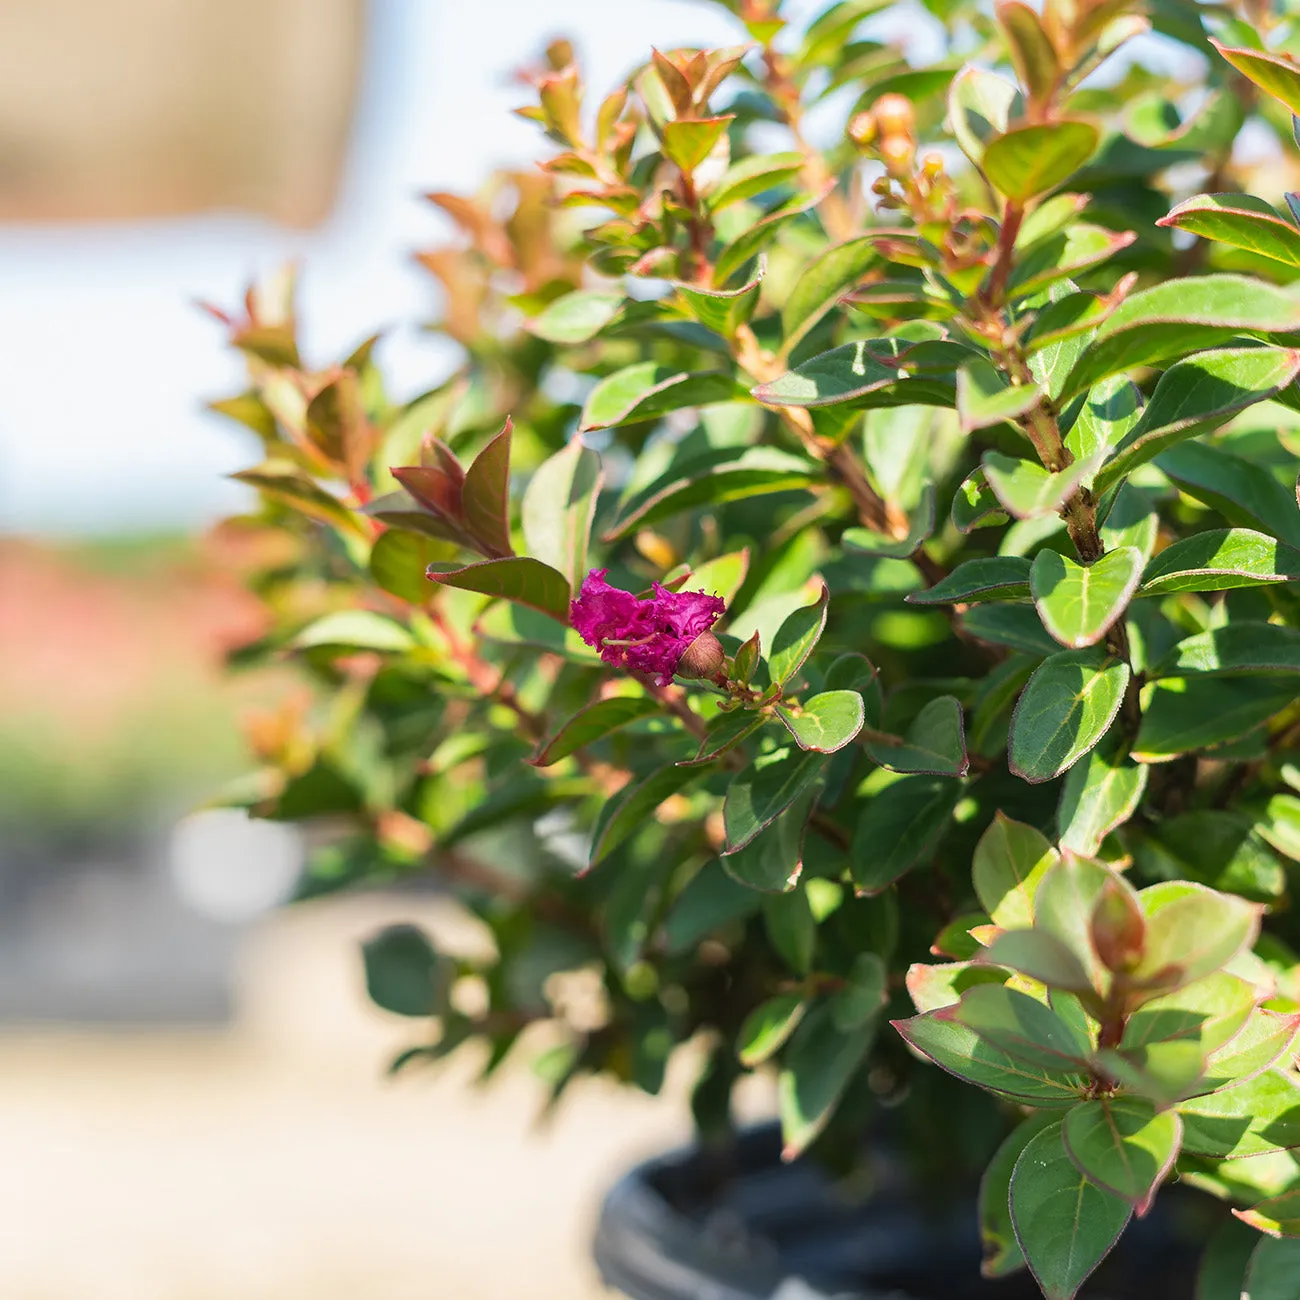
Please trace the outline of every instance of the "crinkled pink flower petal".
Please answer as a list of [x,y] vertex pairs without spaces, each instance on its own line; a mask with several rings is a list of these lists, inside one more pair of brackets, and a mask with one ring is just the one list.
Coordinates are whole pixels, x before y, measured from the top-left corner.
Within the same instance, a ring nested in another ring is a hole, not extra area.
[[585,577],[580,592],[570,605],[570,621],[586,644],[598,650],[603,662],[654,678],[661,685],[669,683],[686,648],[725,612],[725,601],[718,596],[695,592],[672,592],[655,582],[653,595],[643,600],[604,581],[607,570],[593,570]]

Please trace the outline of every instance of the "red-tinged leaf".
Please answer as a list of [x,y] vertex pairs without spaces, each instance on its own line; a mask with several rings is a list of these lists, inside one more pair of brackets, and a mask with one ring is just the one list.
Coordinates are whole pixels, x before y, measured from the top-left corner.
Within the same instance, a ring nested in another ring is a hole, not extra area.
[[458,524],[462,517],[461,504],[462,484],[437,468],[418,466],[392,467],[391,473],[416,501],[439,516]]
[[462,504],[466,527],[490,558],[513,557],[509,523],[509,476],[511,444],[513,427],[511,419],[507,418],[504,427],[479,454],[466,472],[462,497]]
[[1300,66],[1289,56],[1269,53],[1261,50],[1225,46],[1216,40],[1210,39],[1219,54],[1238,71],[1283,104],[1293,114],[1300,114]]
[[430,579],[444,585],[505,599],[533,608],[567,625],[569,614],[570,588],[563,575],[548,565],[529,557],[514,556],[483,561],[460,568],[431,566],[427,573]]

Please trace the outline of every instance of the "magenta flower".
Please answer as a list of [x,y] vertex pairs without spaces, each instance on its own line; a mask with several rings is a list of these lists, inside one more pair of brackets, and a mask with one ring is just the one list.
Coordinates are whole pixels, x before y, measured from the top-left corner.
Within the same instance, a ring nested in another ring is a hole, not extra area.
[[[605,663],[654,678],[662,686],[670,682],[688,648],[709,630],[726,609],[723,598],[698,592],[673,592],[655,582],[653,596],[643,599],[605,583],[607,569],[589,571],[579,593],[570,606],[570,621],[585,643],[598,650]],[[721,647],[716,656],[721,667]]]

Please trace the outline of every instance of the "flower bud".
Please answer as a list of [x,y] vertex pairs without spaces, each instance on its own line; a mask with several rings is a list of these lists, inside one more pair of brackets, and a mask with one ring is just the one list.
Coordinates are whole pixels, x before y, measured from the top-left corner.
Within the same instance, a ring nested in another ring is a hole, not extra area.
[[710,631],[705,631],[695,638],[681,655],[676,668],[676,675],[686,678],[697,679],[715,678],[725,666],[725,652],[717,637]]
[[938,178],[944,172],[944,161],[941,155],[936,153],[929,153],[921,159],[921,169],[926,178],[932,181]]
[[872,111],[881,136],[910,136],[914,128],[915,120],[914,108],[910,100],[904,96],[896,93],[887,93],[879,98],[873,106]]
[[859,112],[851,119],[848,125],[848,135],[852,142],[861,149],[867,148],[876,140],[878,133],[877,123],[874,115],[870,112]]
[[1106,883],[1099,895],[1090,920],[1090,935],[1094,949],[1104,966],[1117,973],[1132,971],[1141,960],[1145,944],[1145,919],[1131,889],[1122,881],[1112,880]]
[[909,174],[914,154],[914,146],[911,140],[903,136],[892,135],[882,139],[879,148],[881,157],[889,174],[900,179]]

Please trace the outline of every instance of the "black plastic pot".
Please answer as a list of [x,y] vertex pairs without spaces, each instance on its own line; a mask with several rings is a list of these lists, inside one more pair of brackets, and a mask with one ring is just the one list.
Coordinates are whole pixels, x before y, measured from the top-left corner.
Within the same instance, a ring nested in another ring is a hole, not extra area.
[[[865,1200],[850,1201],[812,1159],[782,1164],[776,1125],[747,1130],[723,1158],[694,1147],[638,1165],[610,1191],[603,1206],[594,1242],[594,1258],[605,1283],[634,1300],[1042,1300],[1038,1289],[1024,1271],[1001,1281],[985,1281],[979,1274],[980,1249],[973,1198],[958,1198],[943,1209],[922,1211],[901,1170],[884,1152],[873,1156],[874,1193]],[[1205,1233],[1203,1199],[1174,1188],[1163,1192],[1151,1217],[1130,1225],[1119,1245],[1082,1292],[1079,1300],[1192,1300],[1196,1262]]]

